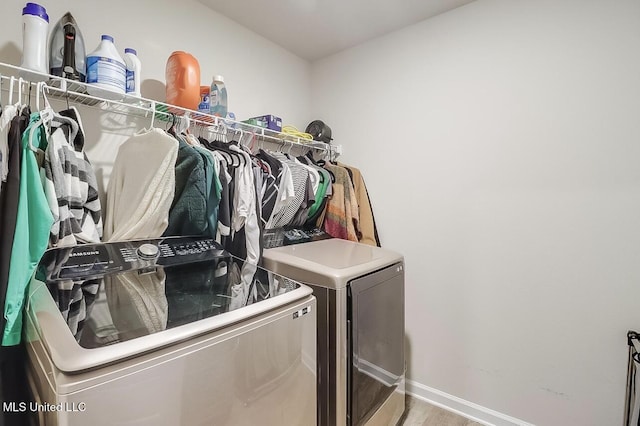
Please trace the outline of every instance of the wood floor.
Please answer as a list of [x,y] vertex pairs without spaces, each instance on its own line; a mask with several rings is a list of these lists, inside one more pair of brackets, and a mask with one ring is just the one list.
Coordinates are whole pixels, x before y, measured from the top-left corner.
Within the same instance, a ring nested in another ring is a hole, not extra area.
[[405,414],[398,425],[411,426],[482,426],[481,424],[437,407],[418,399],[407,395],[405,404],[406,404]]

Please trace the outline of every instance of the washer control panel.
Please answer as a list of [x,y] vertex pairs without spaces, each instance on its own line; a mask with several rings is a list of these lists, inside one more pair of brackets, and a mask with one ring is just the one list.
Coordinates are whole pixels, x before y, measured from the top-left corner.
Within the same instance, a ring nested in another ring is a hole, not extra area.
[[136,251],[136,253],[140,259],[147,260],[154,260],[158,258],[160,253],[158,246],[151,244],[146,243],[140,246]]
[[50,249],[45,253],[40,264],[40,270],[45,271],[47,281],[55,281],[73,278],[74,280],[81,279],[100,278],[106,275],[134,270],[152,271],[157,267],[162,267],[178,265],[229,257],[228,253],[214,240],[209,238],[187,237],[167,237],[167,238],[85,245]]

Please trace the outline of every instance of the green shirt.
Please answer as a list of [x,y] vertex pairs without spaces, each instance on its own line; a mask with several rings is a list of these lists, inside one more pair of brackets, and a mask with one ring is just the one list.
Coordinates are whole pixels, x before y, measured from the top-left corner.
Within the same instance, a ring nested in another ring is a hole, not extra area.
[[213,238],[217,237],[216,236],[218,221],[217,217],[221,195],[221,186],[216,165],[217,163],[213,156],[213,153],[202,147],[196,146],[195,148],[202,156],[204,160],[205,166],[207,205],[207,215],[208,227],[207,234]]
[[315,202],[311,207],[308,214],[309,218],[313,216],[318,210],[321,207],[323,198],[326,196],[327,189],[331,182],[330,174],[325,170],[319,167],[317,169],[320,174],[323,178],[319,184],[318,189],[315,195]]
[[53,223],[53,217],[45,195],[40,174],[40,169],[35,153],[29,145],[29,137],[34,127],[31,145],[44,151],[47,145],[46,135],[44,127],[37,123],[40,119],[40,113],[33,113],[30,118],[30,123],[22,137],[22,157],[20,175],[19,196],[16,225],[10,262],[9,276],[4,311],[6,323],[2,341],[2,346],[11,346],[19,344],[21,340],[23,310],[27,289],[30,279],[48,244],[50,230]]

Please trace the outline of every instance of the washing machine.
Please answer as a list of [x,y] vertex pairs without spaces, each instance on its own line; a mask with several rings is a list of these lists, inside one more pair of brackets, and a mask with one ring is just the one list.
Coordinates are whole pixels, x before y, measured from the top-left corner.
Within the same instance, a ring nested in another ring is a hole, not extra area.
[[316,302],[310,288],[230,256],[213,239],[172,237],[168,238],[98,244],[53,249],[46,252],[29,286],[24,328],[28,362],[27,368],[32,401],[12,408],[28,412],[39,425],[235,425],[316,425]]
[[404,256],[392,251],[339,239],[327,239],[267,249],[263,253],[265,267],[287,277],[299,281],[312,288],[318,304],[317,320],[318,324],[317,342],[318,366],[318,425],[395,425],[403,414],[405,405],[404,302]]

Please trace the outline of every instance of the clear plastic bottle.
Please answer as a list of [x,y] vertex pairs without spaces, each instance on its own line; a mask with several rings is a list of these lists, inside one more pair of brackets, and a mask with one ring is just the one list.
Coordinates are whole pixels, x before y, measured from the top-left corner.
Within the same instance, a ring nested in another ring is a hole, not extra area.
[[125,48],[125,53],[124,58],[126,66],[126,94],[138,97],[141,97],[140,86],[141,63],[137,55],[137,51],[132,48]]
[[124,61],[118,52],[115,46],[113,37],[106,35],[102,35],[101,42],[96,50],[88,55],[86,60],[87,68],[87,90],[90,94],[110,99],[121,99],[126,92],[126,66]]
[[213,81],[211,85],[210,96],[210,114],[224,118],[226,118],[228,109],[228,104],[227,91],[224,82],[224,77],[220,75],[216,75],[213,77]]

